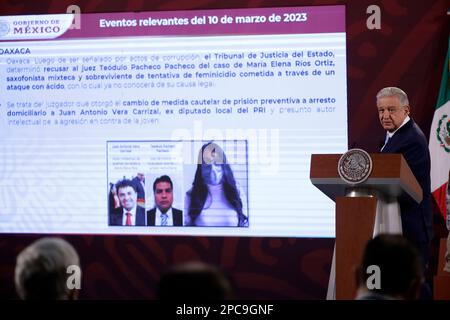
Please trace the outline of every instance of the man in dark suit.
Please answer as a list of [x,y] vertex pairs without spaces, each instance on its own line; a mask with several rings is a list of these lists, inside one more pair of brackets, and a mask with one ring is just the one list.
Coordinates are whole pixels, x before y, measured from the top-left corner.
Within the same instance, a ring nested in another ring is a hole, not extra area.
[[117,194],[120,202],[120,207],[113,210],[110,214],[110,225],[115,226],[146,226],[145,217],[145,208],[137,205],[137,193],[135,185],[131,180],[126,179],[119,181],[116,185]]
[[386,131],[386,136],[385,143],[381,150],[382,153],[401,153],[407,162],[423,191],[423,199],[421,203],[417,203],[408,196],[400,196],[399,201],[401,214],[403,234],[408,240],[418,248],[422,256],[424,266],[426,267],[430,256],[430,243],[432,236],[432,216],[430,182],[430,156],[426,138],[421,130],[409,115],[410,109],[408,98],[404,91],[395,87],[388,87],[379,91],[377,95],[377,105],[379,117],[381,124]]
[[147,222],[149,226],[183,226],[183,215],[182,210],[177,209],[172,207],[173,201],[173,185],[171,180],[169,176],[163,175],[155,180],[153,184],[154,197],[155,201],[155,207],[147,212]]

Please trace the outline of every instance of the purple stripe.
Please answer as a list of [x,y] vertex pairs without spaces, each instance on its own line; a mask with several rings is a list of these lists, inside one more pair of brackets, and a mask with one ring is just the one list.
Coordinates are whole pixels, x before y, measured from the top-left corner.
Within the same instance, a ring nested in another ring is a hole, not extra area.
[[[162,36],[175,35],[179,36],[204,35],[247,35],[270,34],[292,34],[315,33],[345,32],[345,6],[316,6],[312,7],[259,8],[249,9],[194,10],[190,11],[171,11],[128,13],[82,14],[81,21],[81,29],[72,29],[63,34],[60,38],[121,37],[132,36]],[[137,26],[125,27],[110,27],[111,21],[122,21],[123,19],[134,22]],[[177,18],[179,25],[165,26],[157,25],[165,19]],[[236,23],[237,19],[244,17],[248,21],[253,18],[254,23]],[[156,24],[153,26],[141,25],[150,19]],[[217,17],[219,23],[215,24],[209,23],[213,16]],[[199,24],[193,24],[196,17],[198,21],[205,23]],[[103,18],[103,25],[109,27],[99,27]],[[225,23],[228,18],[233,23]],[[274,21],[276,16],[280,21]],[[286,23],[285,19],[291,21]],[[306,17],[306,21],[302,21]]]

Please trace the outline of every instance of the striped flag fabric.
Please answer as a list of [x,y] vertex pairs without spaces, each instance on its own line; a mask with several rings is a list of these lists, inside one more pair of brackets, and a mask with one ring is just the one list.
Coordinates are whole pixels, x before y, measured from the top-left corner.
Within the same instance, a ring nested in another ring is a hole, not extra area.
[[450,38],[449,36],[449,49],[448,49],[442,77],[438,99],[435,110],[430,133],[429,147],[431,158],[431,191],[439,207],[440,212],[443,218],[446,219],[446,197],[449,177],[450,165],[450,84],[449,80]]

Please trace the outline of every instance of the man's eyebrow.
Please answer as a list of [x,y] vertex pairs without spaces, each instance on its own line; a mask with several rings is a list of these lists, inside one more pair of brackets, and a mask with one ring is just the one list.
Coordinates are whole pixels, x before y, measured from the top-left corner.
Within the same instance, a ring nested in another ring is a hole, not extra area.
[[383,106],[385,107],[381,106],[377,108],[380,109],[393,108],[397,108],[397,106]]

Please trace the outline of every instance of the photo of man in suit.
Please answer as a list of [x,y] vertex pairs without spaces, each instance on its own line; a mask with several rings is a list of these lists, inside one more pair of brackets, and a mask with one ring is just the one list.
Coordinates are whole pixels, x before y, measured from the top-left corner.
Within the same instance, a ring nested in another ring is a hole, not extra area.
[[113,210],[110,214],[110,225],[115,226],[145,226],[145,208],[137,205],[137,191],[134,183],[131,180],[126,179],[119,181],[116,185],[117,195],[119,199],[120,203],[120,207]]
[[173,201],[173,184],[169,176],[163,175],[155,180],[153,184],[153,188],[155,204],[155,207],[147,212],[147,222],[149,226],[183,226],[183,215],[182,210],[177,209],[172,207]]

